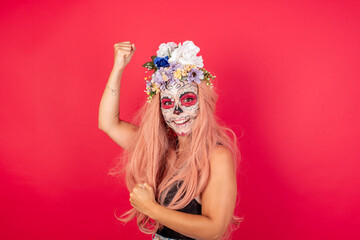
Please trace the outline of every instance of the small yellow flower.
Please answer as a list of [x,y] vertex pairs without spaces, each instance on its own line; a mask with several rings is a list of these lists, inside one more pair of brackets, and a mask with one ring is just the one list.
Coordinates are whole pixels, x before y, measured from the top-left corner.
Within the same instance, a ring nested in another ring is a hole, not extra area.
[[156,83],[152,85],[152,90],[153,92],[157,91],[158,88],[159,90],[159,84]]
[[182,76],[186,76],[188,71],[186,70],[188,69],[183,69],[182,72]]
[[169,80],[169,78],[164,74],[162,74],[162,77],[165,82]]
[[174,72],[174,77],[180,80],[181,78],[181,70],[182,69],[178,68],[177,71]]

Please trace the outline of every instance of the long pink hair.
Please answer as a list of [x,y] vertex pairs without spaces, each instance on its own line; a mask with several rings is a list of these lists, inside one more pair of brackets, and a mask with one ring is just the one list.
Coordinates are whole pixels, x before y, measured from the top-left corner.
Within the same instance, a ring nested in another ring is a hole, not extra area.
[[[125,177],[127,187],[130,193],[134,186],[139,183],[146,182],[153,187],[156,201],[160,204],[172,209],[180,209],[184,207],[204,190],[209,178],[210,168],[209,158],[212,150],[220,143],[232,152],[234,163],[236,170],[240,160],[240,152],[237,143],[237,138],[234,132],[221,124],[215,113],[216,102],[218,98],[218,94],[204,82],[200,82],[198,95],[199,107],[199,113],[193,125],[192,132],[189,136],[189,148],[186,149],[178,148],[176,135],[171,128],[168,128],[163,118],[161,111],[159,94],[155,95],[150,103],[145,103],[136,115],[132,123],[139,126],[136,136],[130,145],[131,149],[123,154],[116,166],[109,171],[110,175],[117,175],[125,170],[126,175]],[[125,223],[136,217],[139,228],[144,233],[151,234],[164,226],[133,208],[118,217],[115,215],[118,220]],[[232,220],[222,238],[223,239],[229,239],[233,230],[238,228],[243,219],[233,215]],[[169,191],[174,186],[178,186],[178,190],[169,204],[165,205],[165,197]],[[179,187],[179,182],[183,183]]]

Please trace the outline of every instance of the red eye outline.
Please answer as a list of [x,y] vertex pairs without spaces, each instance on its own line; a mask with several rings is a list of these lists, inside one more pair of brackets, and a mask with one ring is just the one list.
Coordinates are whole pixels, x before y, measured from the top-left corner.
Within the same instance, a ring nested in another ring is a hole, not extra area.
[[164,98],[161,100],[162,106],[164,109],[170,109],[174,107],[174,102],[170,100],[172,99],[167,98]]
[[[197,98],[196,94],[192,93],[187,93],[181,97],[180,101],[182,105],[187,107],[195,105],[197,102]],[[192,99],[189,101],[184,101],[187,99]]]

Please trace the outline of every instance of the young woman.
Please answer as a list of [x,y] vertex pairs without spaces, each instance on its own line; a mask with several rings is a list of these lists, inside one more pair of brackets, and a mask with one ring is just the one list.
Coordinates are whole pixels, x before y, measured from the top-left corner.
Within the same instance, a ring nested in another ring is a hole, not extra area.
[[131,123],[119,119],[119,99],[121,77],[126,66],[130,61],[136,49],[134,44],[127,41],[114,44],[114,65],[102,97],[99,110],[99,128],[125,150],[124,159],[113,169],[118,169],[126,171],[126,182],[130,195],[129,201],[133,208],[123,214],[119,220],[127,222],[136,217],[138,226],[143,233],[152,234],[152,239],[229,239],[233,230],[243,220],[234,215],[237,196],[236,168],[240,157],[236,136],[232,130],[220,124],[215,112],[217,97],[211,82],[215,77],[203,68],[202,57],[196,55],[200,50],[192,41],[176,44],[172,42],[161,44],[156,56],[151,57],[152,61],[142,65],[149,70],[155,70],[146,84],[148,99]]

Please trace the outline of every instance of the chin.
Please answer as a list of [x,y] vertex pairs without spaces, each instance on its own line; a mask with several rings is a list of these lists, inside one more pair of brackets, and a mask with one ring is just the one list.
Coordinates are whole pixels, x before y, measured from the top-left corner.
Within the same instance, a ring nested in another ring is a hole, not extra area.
[[178,133],[177,131],[177,135],[181,137],[190,135],[191,134],[191,130],[190,130],[186,132],[182,132]]

